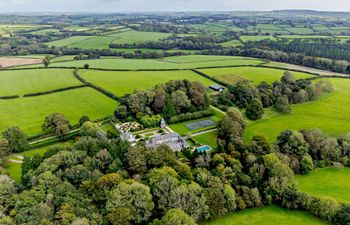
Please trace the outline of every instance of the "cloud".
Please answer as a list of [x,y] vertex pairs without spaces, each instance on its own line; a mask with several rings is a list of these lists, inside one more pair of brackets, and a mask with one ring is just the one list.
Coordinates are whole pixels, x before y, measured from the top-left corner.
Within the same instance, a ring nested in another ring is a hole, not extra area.
[[288,9],[304,9],[325,10],[342,11],[346,9],[350,9],[350,0],[334,0],[330,1],[322,0],[295,0],[291,1],[271,0],[43,0],[10,0],[3,2],[6,0],[0,0],[0,12],[11,11],[15,11],[58,12],[63,11],[67,12],[78,11],[133,11],[222,11],[257,10]]

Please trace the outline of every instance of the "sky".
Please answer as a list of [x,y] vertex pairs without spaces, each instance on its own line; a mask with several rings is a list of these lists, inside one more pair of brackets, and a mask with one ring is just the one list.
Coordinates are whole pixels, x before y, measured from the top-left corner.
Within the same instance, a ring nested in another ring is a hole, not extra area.
[[124,12],[129,11],[133,12],[140,11],[262,11],[278,9],[306,9],[326,11],[350,11],[350,0],[0,0],[0,13],[13,12],[104,12]]

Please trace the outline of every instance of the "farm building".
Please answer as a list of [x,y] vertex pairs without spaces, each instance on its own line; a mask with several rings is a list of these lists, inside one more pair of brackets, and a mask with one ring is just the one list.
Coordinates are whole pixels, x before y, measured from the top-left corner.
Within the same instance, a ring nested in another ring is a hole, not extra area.
[[190,145],[177,133],[168,133],[166,134],[160,135],[155,137],[150,140],[146,141],[146,147],[149,147],[154,148],[164,144],[168,145],[172,150],[176,151],[180,151],[183,149],[190,147]]
[[209,88],[215,91],[220,92],[224,90],[225,88],[221,86],[214,84],[212,85],[210,85]]

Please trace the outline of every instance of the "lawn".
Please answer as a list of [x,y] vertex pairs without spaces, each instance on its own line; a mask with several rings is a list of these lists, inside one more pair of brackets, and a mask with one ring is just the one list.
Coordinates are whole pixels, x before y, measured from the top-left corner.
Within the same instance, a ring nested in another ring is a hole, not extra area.
[[21,179],[22,172],[21,168],[21,164],[12,162],[8,162],[6,169],[6,170],[11,178],[12,178],[18,183],[20,183]]
[[80,85],[83,84],[74,77],[71,69],[34,69],[32,70],[9,70],[0,72],[0,96],[21,95],[30,93],[47,91],[67,87]]
[[328,167],[330,168],[322,168],[316,169],[307,175],[303,175],[297,176],[298,184],[299,182],[298,189],[299,191],[304,192],[316,197],[327,198],[333,198],[339,202],[350,203],[350,168],[334,168]]
[[260,208],[252,209],[248,209],[238,212],[232,213],[224,217],[215,220],[202,223],[202,225],[302,225],[306,224],[311,225],[324,225],[329,224],[303,211],[291,210],[284,209],[280,207],[276,206],[269,206]]
[[217,142],[218,132],[216,131],[212,131],[210,132],[196,136],[193,137],[194,140],[202,144],[203,145],[207,145],[211,147],[212,149],[216,149],[218,145],[217,146]]
[[200,121],[210,119],[216,122],[219,122],[224,116],[224,114],[216,110],[215,111],[215,115],[214,115],[210,117],[202,118],[194,120],[186,121],[174,124],[170,124],[169,127],[176,132],[183,136],[188,134],[190,132],[193,134],[206,130],[212,129],[216,127],[216,125],[211,126],[207,127],[200,128],[195,130],[191,130],[186,126],[187,124]]
[[[267,68],[259,67],[235,67],[231,68],[225,68],[205,69],[199,70],[208,75],[216,78],[223,82],[230,84],[233,84],[241,80],[249,80],[253,82],[253,83],[257,85],[264,81],[268,83],[272,83],[279,80],[283,75],[286,70],[280,69]],[[292,72],[296,79],[309,78],[311,75],[305,73],[297,72]]]
[[254,41],[260,41],[268,39],[269,40],[274,40],[272,41],[276,40],[276,38],[272,36],[241,36],[241,38],[240,38],[243,42]]
[[350,79],[334,78],[329,80],[333,83],[335,91],[332,93],[325,94],[317,100],[301,104],[293,105],[291,114],[283,115],[276,112],[270,108],[265,110],[265,115],[261,120],[253,122],[249,122],[245,132],[245,139],[250,140],[253,135],[262,135],[268,138],[269,141],[273,142],[280,132],[289,129],[299,130],[303,129],[318,128],[322,130],[329,135],[336,137],[342,137],[350,131],[350,88],[349,90],[350,83]]
[[132,44],[142,42],[153,41],[157,41],[157,40],[166,38],[172,35],[170,33],[150,32],[145,32],[132,30],[130,31],[122,32],[110,35],[109,36],[114,38],[113,43],[120,44]]
[[[59,62],[50,64],[50,66],[61,67],[79,67],[83,68],[84,64],[89,64],[91,68],[118,69],[131,70],[174,69],[191,69],[205,67],[231,66],[244,65],[258,65],[264,62],[262,60],[249,58],[229,56],[207,56],[191,55],[189,56],[182,56],[170,57],[162,59],[129,59],[114,57],[105,57],[100,59],[94,60],[81,60],[65,62]],[[18,67],[21,68],[29,68],[33,66],[31,66]]]
[[164,83],[170,80],[180,80],[187,79],[191,81],[200,81],[203,85],[208,86],[214,83],[214,82],[195,73],[189,70],[169,71],[115,71],[109,71],[87,70],[82,70],[78,72],[84,79],[113,93],[119,96],[122,96],[128,93],[132,93],[136,89],[146,89],[151,88],[160,83]]
[[19,126],[30,135],[41,133],[41,125],[47,115],[54,113],[62,113],[68,118],[71,124],[77,124],[79,119],[84,115],[88,116],[92,119],[98,119],[112,114],[118,103],[113,100],[90,88],[82,88],[52,94],[33,97],[8,100],[0,100],[0,117],[2,118],[0,121],[0,131],[2,131],[8,127],[13,126]]

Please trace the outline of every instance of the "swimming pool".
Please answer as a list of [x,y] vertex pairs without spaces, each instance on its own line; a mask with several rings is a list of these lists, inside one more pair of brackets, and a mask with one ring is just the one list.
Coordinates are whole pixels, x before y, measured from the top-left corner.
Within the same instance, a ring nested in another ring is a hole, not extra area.
[[204,146],[202,146],[195,149],[199,152],[201,152],[210,151],[212,148],[210,146],[206,145]]

